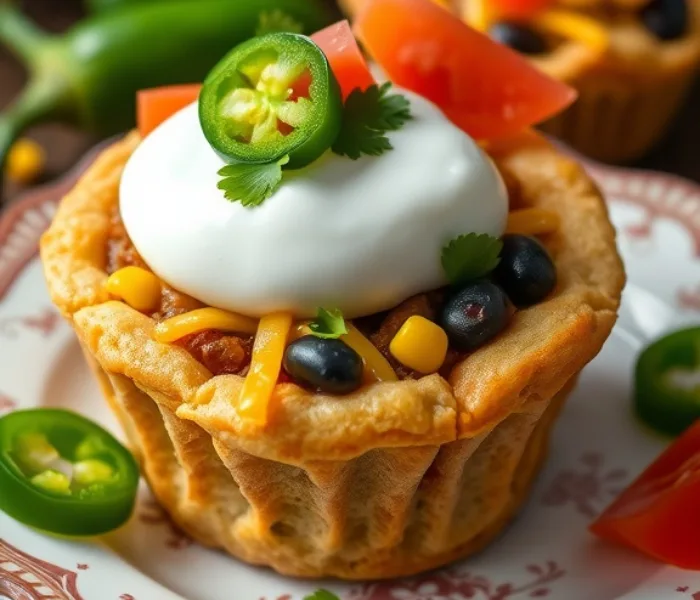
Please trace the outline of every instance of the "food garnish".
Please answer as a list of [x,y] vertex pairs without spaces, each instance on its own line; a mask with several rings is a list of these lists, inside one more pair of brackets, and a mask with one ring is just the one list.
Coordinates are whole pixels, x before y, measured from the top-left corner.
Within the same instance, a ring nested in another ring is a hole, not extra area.
[[506,227],[506,233],[510,234],[533,235],[540,235],[553,233],[558,230],[561,224],[561,219],[558,213],[547,209],[535,208],[527,208],[511,211],[508,215],[508,219]]
[[[236,47],[217,64],[207,77],[200,93],[199,106],[200,124],[209,144],[229,163],[261,164],[274,163],[286,155],[290,158],[285,168],[296,169],[306,166],[321,156],[332,144],[341,128],[342,104],[338,84],[325,55],[318,46],[305,36],[288,33],[275,33],[251,39]],[[308,83],[308,89],[295,90],[295,84],[301,82]]]
[[696,421],[645,470],[590,526],[590,530],[599,537],[633,548],[661,562],[686,569],[700,570],[700,554],[697,549],[700,536],[700,513],[697,508],[700,491],[700,421]]
[[316,319],[308,324],[309,329],[314,336],[325,339],[336,339],[343,335],[348,333],[348,331],[341,311],[337,309],[329,309],[319,308]]
[[139,6],[126,6],[99,16],[87,18],[63,34],[45,32],[22,15],[18,7],[8,2],[0,2],[0,43],[6,43],[22,61],[31,75],[28,85],[13,105],[0,115],[0,173],[12,143],[30,126],[39,122],[64,120],[103,137],[123,132],[135,125],[134,96],[138,90],[156,86],[201,81],[218,59],[234,45],[254,35],[262,11],[280,9],[304,25],[304,32],[315,31],[326,24],[326,12],[321,0],[256,0],[252,2],[225,0],[198,0],[194,2],[138,2]]
[[233,333],[242,333],[253,335],[257,332],[258,324],[257,320],[238,314],[211,307],[197,309],[177,315],[159,323],[154,327],[154,337],[156,341],[163,343],[170,343],[189,335],[208,330],[215,330]]
[[641,17],[647,28],[661,40],[668,41],[680,38],[687,32],[689,20],[689,0],[653,0],[642,9]]
[[133,509],[139,477],[138,467],[132,455],[110,434],[94,423],[75,413],[58,409],[35,409],[11,412],[0,419],[0,509],[18,521],[35,528],[57,534],[73,536],[99,535],[120,527],[129,517]]
[[356,390],[363,384],[363,361],[359,354],[340,339],[332,338],[320,338],[313,335],[307,335],[292,342],[286,349],[283,363],[285,371],[297,381],[313,390],[333,394],[346,394]]
[[196,101],[201,90],[201,84],[185,84],[181,85],[170,86],[141,90],[137,93],[137,127],[140,135],[143,139],[170,117],[190,104]]
[[700,418],[700,326],[678,331],[664,337],[651,344],[641,353],[636,366],[634,400],[637,413],[652,428],[667,434],[677,435]]
[[456,285],[477,279],[486,275],[492,271],[498,266],[500,253],[504,243],[499,239],[487,234],[470,233],[453,239],[442,249],[441,262],[446,275],[451,284]]
[[337,154],[356,161],[361,155],[378,156],[393,148],[385,133],[399,129],[411,118],[410,103],[404,96],[397,94],[389,94],[391,83],[387,82],[381,85],[374,84],[365,90],[355,89],[348,97],[345,104],[341,130],[331,149]]
[[106,289],[109,294],[125,301],[128,305],[137,310],[145,313],[156,309],[161,299],[161,281],[151,272],[136,266],[127,266],[111,274],[107,280]]
[[357,329],[352,323],[347,323],[348,333],[341,338],[344,342],[354,350],[361,356],[365,366],[366,376],[369,380],[378,381],[397,381],[398,378],[394,370],[389,362],[374,344]]
[[344,101],[354,89],[359,89],[363,91],[376,82],[360,49],[347,20],[343,20],[313,34],[311,38],[321,49],[325,54],[340,85]]
[[340,600],[337,595],[325,589],[318,589],[312,594],[305,597],[304,600]]
[[515,306],[522,308],[534,305],[545,299],[552,291],[556,285],[557,279],[556,267],[546,248],[536,238],[528,236],[511,234],[503,237],[500,261],[493,274],[493,278],[504,290]]
[[304,24],[288,13],[280,9],[275,9],[267,11],[261,11],[259,18],[259,23],[255,33],[256,37],[271,33],[288,32],[301,34],[304,30]]
[[438,105],[452,122],[474,138],[484,140],[513,135],[556,114],[575,100],[577,92],[567,85],[546,76],[519,54],[469,27],[457,17],[434,3],[421,0],[368,0],[355,23],[355,31],[369,52],[395,84],[425,97]]
[[241,417],[262,427],[267,423],[268,415],[268,407],[282,367],[282,362],[293,320],[291,314],[280,312],[267,315],[261,318],[258,326],[252,353],[250,367],[238,400],[238,413]]
[[541,54],[547,51],[547,44],[543,36],[527,24],[518,22],[500,21],[493,24],[488,30],[490,37],[494,40],[524,54],[533,55]]
[[442,310],[440,318],[441,325],[446,332],[453,347],[461,351],[472,351],[484,345],[505,329],[509,322],[512,314],[506,294],[499,286],[490,281],[484,280],[467,284],[449,297]]
[[444,362],[448,350],[449,342],[446,332],[438,325],[419,315],[413,315],[407,319],[391,341],[389,349],[391,354],[402,364],[415,371],[422,374],[428,374],[438,371]]
[[224,191],[224,197],[233,202],[239,201],[244,207],[257,206],[274,194],[282,180],[282,169],[291,159],[286,155],[274,162],[263,164],[249,164],[241,163],[227,165],[217,172],[223,178],[218,182],[217,187]]

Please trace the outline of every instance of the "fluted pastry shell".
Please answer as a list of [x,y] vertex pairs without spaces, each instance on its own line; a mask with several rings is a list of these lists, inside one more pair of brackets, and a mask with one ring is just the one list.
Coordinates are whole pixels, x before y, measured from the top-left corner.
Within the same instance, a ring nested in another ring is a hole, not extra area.
[[306,577],[383,578],[418,572],[473,553],[495,537],[521,503],[545,453],[548,434],[557,412],[580,370],[597,354],[615,322],[624,276],[603,199],[582,169],[536,137],[491,150],[505,177],[517,188],[521,203],[559,212],[563,226],[546,241],[558,268],[557,291],[544,303],[517,313],[505,334],[462,360],[446,380],[438,375],[367,386],[348,396],[336,397],[310,393],[292,384],[279,384],[273,398],[270,423],[263,430],[249,425],[237,414],[237,398],[243,379],[233,375],[213,376],[183,348],[153,341],[154,320],[109,297],[105,290],[106,245],[122,167],[140,140],[134,133],[106,150],[62,202],[52,225],[41,241],[41,254],[52,299],[73,327],[155,495],[178,524],[196,539],[252,563],[270,566],[283,573]]

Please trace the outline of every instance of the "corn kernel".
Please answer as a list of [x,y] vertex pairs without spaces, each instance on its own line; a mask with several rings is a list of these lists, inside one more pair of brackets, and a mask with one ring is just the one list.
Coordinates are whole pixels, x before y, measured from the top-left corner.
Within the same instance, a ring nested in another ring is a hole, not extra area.
[[45,166],[45,153],[42,147],[36,142],[27,138],[23,138],[14,143],[7,157],[6,173],[9,178],[14,181],[23,184],[31,183],[41,174]]
[[431,321],[419,315],[414,315],[407,320],[391,341],[390,346],[390,351],[393,356],[404,365],[420,373],[427,374],[435,372],[443,365],[448,349],[448,338],[446,332],[440,327]]
[[560,226],[560,218],[558,214],[550,210],[535,208],[529,208],[509,212],[506,229],[506,233],[512,234],[531,235],[541,235],[555,232]]
[[112,295],[123,300],[131,307],[141,312],[148,312],[158,308],[161,296],[161,284],[158,278],[152,273],[139,267],[129,266],[115,272],[108,278],[106,289]]

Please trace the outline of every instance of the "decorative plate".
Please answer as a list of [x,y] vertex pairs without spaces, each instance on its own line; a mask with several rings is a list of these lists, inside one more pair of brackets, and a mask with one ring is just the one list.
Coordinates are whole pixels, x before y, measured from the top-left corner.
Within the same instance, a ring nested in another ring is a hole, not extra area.
[[[532,598],[564,600],[700,600],[700,574],[660,566],[633,553],[597,541],[585,530],[588,524],[638,472],[660,452],[667,442],[647,430],[632,417],[630,398],[631,375],[637,351],[651,338],[700,316],[700,187],[670,176],[590,165],[590,171],[606,192],[629,275],[620,321],[601,354],[585,371],[554,432],[550,457],[525,509],[496,543],[474,559],[412,579],[370,584],[298,581],[248,566],[192,542],[171,523],[143,487],[134,516],[123,529],[92,541],[71,541],[44,536],[0,514],[0,600],[299,600],[322,584],[346,600],[522,600]],[[0,412],[31,406],[59,406],[75,409],[116,431],[116,425],[91,378],[72,333],[55,312],[47,296],[36,251],[39,236],[48,225],[57,202],[94,157],[94,151],[69,177],[33,192],[9,209],[0,221]]]

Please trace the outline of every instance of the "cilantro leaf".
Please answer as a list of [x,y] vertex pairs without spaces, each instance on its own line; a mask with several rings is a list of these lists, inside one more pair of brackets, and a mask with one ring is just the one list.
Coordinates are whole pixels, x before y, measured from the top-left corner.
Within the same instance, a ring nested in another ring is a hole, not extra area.
[[313,593],[309,595],[305,596],[303,600],[340,600],[337,595],[327,590],[323,589],[318,589]]
[[287,13],[280,9],[261,11],[259,18],[259,22],[255,32],[256,36],[279,32],[302,33],[304,28],[303,24]]
[[448,279],[453,284],[457,284],[480,278],[494,270],[500,262],[499,256],[503,246],[502,240],[486,234],[469,233],[471,234],[462,235],[450,241],[442,250],[441,262]]
[[222,178],[216,186],[225,192],[225,198],[233,202],[239,201],[245,207],[257,206],[274,194],[282,179],[282,168],[289,160],[289,156],[285,156],[278,161],[267,164],[237,164],[227,165],[217,172]]
[[354,89],[347,98],[344,108],[341,130],[332,148],[335,153],[356,160],[362,155],[378,156],[393,148],[385,132],[399,130],[406,122],[412,118],[409,101],[403,96],[389,93],[392,84],[388,82],[380,86],[375,84],[363,91],[358,88]]
[[319,307],[316,319],[309,324],[309,328],[314,336],[324,339],[336,339],[348,332],[343,316],[340,310],[336,309],[327,310]]

